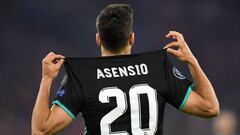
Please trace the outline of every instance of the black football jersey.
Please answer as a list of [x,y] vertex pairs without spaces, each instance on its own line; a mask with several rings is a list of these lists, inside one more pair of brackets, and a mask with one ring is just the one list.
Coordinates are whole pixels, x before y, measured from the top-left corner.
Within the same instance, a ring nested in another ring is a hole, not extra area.
[[89,58],[66,58],[64,63],[66,74],[53,102],[59,106],[74,120],[80,112],[84,118],[86,127],[83,134],[92,135],[163,135],[163,119],[165,103],[168,103],[180,110],[183,108],[193,87],[192,83],[186,79],[176,67],[171,64],[168,58],[166,49],[138,54],[105,57]]

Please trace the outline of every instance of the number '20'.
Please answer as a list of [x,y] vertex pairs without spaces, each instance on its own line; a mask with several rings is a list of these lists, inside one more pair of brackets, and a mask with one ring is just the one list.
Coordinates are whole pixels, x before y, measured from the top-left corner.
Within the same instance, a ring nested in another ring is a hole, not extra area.
[[[157,129],[158,115],[158,110],[157,95],[156,90],[151,87],[147,84],[139,84],[131,87],[129,91],[130,106],[131,120],[131,130],[133,135],[154,135]],[[101,120],[100,125],[101,131],[101,135],[112,135],[110,134],[119,135],[126,135],[130,134],[126,131],[122,131],[112,132],[111,129],[111,123],[124,114],[128,107],[126,94],[120,89],[116,87],[107,87],[103,89],[102,89],[99,94],[99,101],[102,103],[110,103],[109,98],[111,97],[115,97],[116,101],[117,107],[112,110],[104,116]],[[148,98],[149,108],[149,128],[143,129],[141,127],[141,104],[140,98],[139,98],[141,94],[146,94]]]

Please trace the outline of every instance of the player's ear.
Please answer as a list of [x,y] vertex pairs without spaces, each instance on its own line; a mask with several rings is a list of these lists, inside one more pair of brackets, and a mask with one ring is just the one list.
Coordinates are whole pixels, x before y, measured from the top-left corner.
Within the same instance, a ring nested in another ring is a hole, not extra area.
[[132,45],[134,44],[135,40],[135,33],[133,31],[130,35],[129,40],[129,45],[133,46]]
[[99,47],[101,46],[101,42],[99,34],[100,33],[96,33],[96,42]]

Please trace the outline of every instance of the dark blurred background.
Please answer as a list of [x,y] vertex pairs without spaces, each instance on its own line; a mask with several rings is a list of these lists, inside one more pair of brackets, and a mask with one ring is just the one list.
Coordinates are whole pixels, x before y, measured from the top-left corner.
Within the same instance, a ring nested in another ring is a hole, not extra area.
[[[211,81],[214,86],[222,108],[234,112],[239,120],[240,105],[239,101],[240,95],[239,83],[240,83],[240,12],[240,0],[203,0],[199,1],[187,0],[134,0],[136,1],[103,0],[0,0],[0,56],[1,60],[0,73],[0,107],[0,134],[5,135],[26,135],[31,133],[31,117],[32,111],[37,94],[41,77],[41,60],[47,53],[51,51],[73,57],[96,56],[100,56],[99,49],[95,42],[95,35],[96,31],[95,24],[96,18],[101,9],[112,3],[126,3],[131,4],[134,9],[135,14],[134,27],[136,41],[133,52],[136,53],[160,49],[167,43],[164,37],[170,30],[176,30],[183,33],[188,44]],[[203,119],[187,115],[179,111],[168,105],[165,111],[164,131],[166,135],[213,135],[212,123],[213,119]],[[80,114],[78,119],[60,134],[82,135],[83,123]],[[64,71],[63,70],[52,86],[52,98],[55,94],[59,86]],[[174,63],[185,73],[189,75],[186,65],[173,59]]]

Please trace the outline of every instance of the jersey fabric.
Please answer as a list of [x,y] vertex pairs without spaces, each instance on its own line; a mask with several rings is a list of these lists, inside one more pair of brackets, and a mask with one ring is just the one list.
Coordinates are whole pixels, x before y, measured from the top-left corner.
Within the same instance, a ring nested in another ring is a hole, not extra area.
[[87,58],[66,58],[64,63],[66,74],[58,91],[52,103],[60,106],[73,120],[81,112],[84,119],[86,127],[83,134],[92,135],[132,135],[163,135],[163,120],[165,104],[168,103],[180,110],[183,108],[193,87],[192,83],[184,77],[178,69],[170,63],[166,50],[159,50],[137,54],[105,57]]

